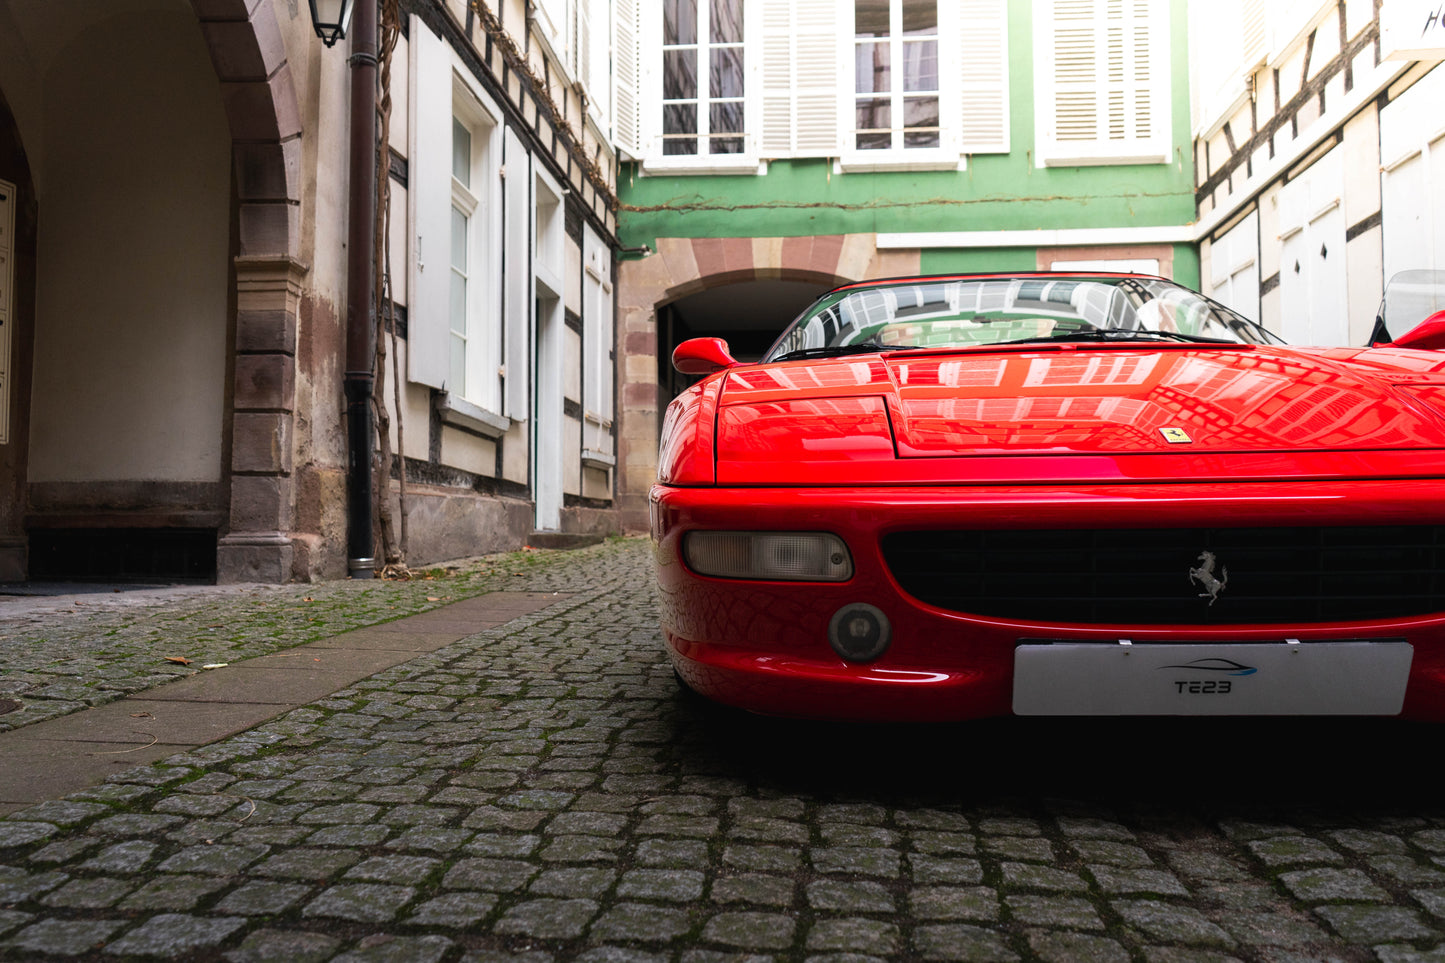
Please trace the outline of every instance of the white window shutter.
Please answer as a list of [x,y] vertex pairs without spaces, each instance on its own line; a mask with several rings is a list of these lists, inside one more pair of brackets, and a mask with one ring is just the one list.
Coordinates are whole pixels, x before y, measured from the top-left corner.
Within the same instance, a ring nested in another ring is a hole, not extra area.
[[962,108],[960,149],[963,154],[986,153],[1008,153],[1010,149],[1008,54],[1008,0],[958,0],[961,60],[959,76]]
[[1163,163],[1169,158],[1171,77],[1168,0],[1039,0],[1034,10],[1038,30],[1036,86],[1040,100],[1038,138],[1041,155],[1046,163]]
[[612,7],[613,54],[612,77],[613,90],[612,99],[615,141],[620,149],[635,158],[641,156],[641,132],[639,99],[641,67],[639,49],[641,0],[614,0]]
[[581,77],[585,85],[594,113],[601,119],[605,130],[610,123],[612,114],[611,79],[609,70],[608,47],[593,33],[593,25],[596,21],[596,11],[600,9],[605,15],[608,8],[604,0],[579,0],[579,11],[581,55],[583,66]]
[[416,234],[412,247],[412,272],[408,325],[408,374],[411,381],[443,389],[449,372],[449,270],[451,199],[452,75],[450,48],[418,19],[413,19],[412,58],[415,68],[415,100],[411,108],[415,134],[409,165],[409,195],[413,203]]
[[769,2],[761,5],[762,22],[761,92],[762,114],[760,153],[769,158],[796,156],[836,156],[839,151],[839,43],[847,25],[841,24],[837,0],[795,0],[791,2]]
[[584,85],[584,89],[590,88],[592,77],[592,39],[590,29],[590,0],[575,0],[577,29],[574,43],[576,52],[576,79]]
[[1093,142],[1099,138],[1099,73],[1094,0],[1054,0],[1053,33],[1053,89],[1054,137],[1060,142]]
[[531,319],[533,311],[531,248],[532,199],[531,194],[532,180],[531,159],[519,137],[508,126],[504,139],[504,244],[505,270],[503,282],[505,390],[503,414],[515,420],[527,420],[529,412]]
[[1242,14],[1243,68],[1247,76],[1264,61],[1268,55],[1267,42],[1268,38],[1266,6],[1265,0],[1242,0]]
[[583,284],[584,335],[583,340],[583,451],[609,456],[613,454],[612,425],[614,418],[614,338],[610,249],[590,227],[585,229],[583,244],[584,273]]

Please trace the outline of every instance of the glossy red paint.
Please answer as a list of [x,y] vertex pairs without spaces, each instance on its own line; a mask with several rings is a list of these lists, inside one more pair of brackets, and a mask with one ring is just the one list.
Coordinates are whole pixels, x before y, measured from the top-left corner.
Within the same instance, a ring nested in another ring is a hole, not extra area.
[[[1445,616],[1304,625],[1163,625],[1126,627],[1004,620],[958,614],[929,606],[903,592],[882,561],[879,538],[891,531],[961,528],[1029,529],[1072,526],[1171,527],[1198,524],[1202,513],[1240,526],[1308,524],[1326,516],[1338,524],[1445,524],[1439,481],[1427,480],[1123,485],[836,488],[653,488],[652,511],[665,643],[677,669],[690,686],[715,701],[763,713],[839,719],[945,721],[1010,713],[1014,646],[1022,638],[1097,641],[1117,640],[1278,641],[1286,635],[1306,641],[1405,636],[1416,646],[1403,716],[1445,721]],[[853,555],[855,576],[843,584],[718,580],[691,573],[680,558],[680,537],[688,530],[742,528],[757,530],[822,530],[841,535]],[[839,607],[856,601],[876,605],[892,620],[895,641],[878,661],[852,666],[834,654],[827,641],[828,620]]]
[[1403,348],[1428,349],[1436,349],[1445,348],[1445,311],[1439,311],[1431,315],[1409,331],[1394,341],[1396,345]]
[[697,338],[685,341],[678,345],[672,356],[672,364],[680,373],[706,375],[739,364],[731,355],[725,341],[719,338]]
[[[1415,648],[1403,715],[1445,721],[1445,612],[1403,619],[1278,625],[1112,625],[1034,622],[981,617],[932,607],[905,593],[882,560],[881,538],[903,530],[1445,525],[1445,356],[1398,347],[1322,349],[1123,340],[905,350],[729,367],[688,390],[668,410],[651,508],[666,645],[685,682],[712,699],[760,712],[830,718],[921,720],[968,719],[1010,712],[1014,649],[1020,639],[1252,641],[1407,638]],[[856,569],[852,580],[833,584],[715,579],[690,573],[679,552],[682,535],[696,530],[830,531],[846,541]],[[875,662],[851,665],[834,653],[827,640],[828,620],[846,603],[875,605],[892,621],[894,644]]]
[[715,480],[715,457],[716,405],[721,382],[720,378],[714,377],[689,387],[670,405],[660,438],[658,479],[660,483],[674,485],[712,485]]

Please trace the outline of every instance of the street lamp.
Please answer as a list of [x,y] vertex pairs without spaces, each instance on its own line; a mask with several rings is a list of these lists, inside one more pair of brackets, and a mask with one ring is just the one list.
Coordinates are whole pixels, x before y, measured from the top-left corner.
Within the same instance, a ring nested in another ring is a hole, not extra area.
[[339,40],[344,38],[354,5],[351,0],[308,0],[314,29],[327,48],[332,47]]

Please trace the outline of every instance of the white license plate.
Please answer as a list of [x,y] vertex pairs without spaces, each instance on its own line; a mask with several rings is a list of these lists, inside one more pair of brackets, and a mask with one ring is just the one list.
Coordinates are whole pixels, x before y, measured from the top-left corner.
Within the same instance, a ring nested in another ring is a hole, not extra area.
[[1254,643],[1021,643],[1015,649],[1013,711],[1020,715],[1395,715],[1402,707],[1413,654],[1413,647],[1404,640]]

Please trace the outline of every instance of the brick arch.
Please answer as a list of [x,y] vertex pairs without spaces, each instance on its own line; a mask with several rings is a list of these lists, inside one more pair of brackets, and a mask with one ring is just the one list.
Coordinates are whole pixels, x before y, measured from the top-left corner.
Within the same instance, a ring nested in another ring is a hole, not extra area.
[[217,581],[281,582],[314,577],[316,565],[308,540],[296,536],[298,486],[293,477],[297,332],[307,268],[300,260],[300,190],[302,121],[296,87],[273,0],[191,0],[218,78],[231,138],[237,247],[233,273],[235,320],[228,461],[223,470],[229,495],[229,509],[218,544]]
[[222,89],[222,99],[233,142],[233,166],[238,202],[239,254],[243,257],[295,257],[299,243],[299,181],[302,127],[298,99],[279,24],[271,0],[191,0]]
[[742,281],[768,279],[837,284],[869,278],[914,275],[920,272],[919,250],[879,251],[875,234],[740,238],[658,238],[655,252],[641,259],[621,262],[618,271],[618,356],[621,361],[618,503],[626,530],[646,530],[648,523],[648,492],[656,472],[660,397],[655,375],[658,353],[656,308],[703,290]]

